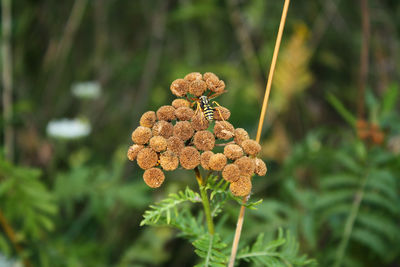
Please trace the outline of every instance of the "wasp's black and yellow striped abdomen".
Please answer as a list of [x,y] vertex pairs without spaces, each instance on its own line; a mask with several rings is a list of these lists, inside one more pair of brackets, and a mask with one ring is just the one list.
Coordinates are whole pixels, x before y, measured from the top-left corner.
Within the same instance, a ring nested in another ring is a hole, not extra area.
[[199,97],[200,102],[200,106],[206,119],[210,122],[213,121],[214,110],[212,106],[210,105],[208,100],[206,96],[203,96]]

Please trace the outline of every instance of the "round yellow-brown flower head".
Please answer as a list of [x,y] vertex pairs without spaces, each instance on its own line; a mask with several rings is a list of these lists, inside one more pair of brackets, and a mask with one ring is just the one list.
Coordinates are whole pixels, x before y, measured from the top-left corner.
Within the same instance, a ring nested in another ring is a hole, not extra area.
[[159,121],[157,122],[156,122],[152,129],[153,136],[161,136],[167,139],[173,135],[173,128],[174,126],[170,123],[166,121]]
[[173,152],[169,150],[161,154],[160,159],[160,164],[163,169],[167,171],[172,171],[178,168],[179,162],[178,156]]
[[205,130],[206,131],[200,131],[196,132],[194,136],[193,141],[194,144],[197,149],[205,151],[213,149],[215,144],[215,139],[214,135],[210,132]]
[[259,176],[263,176],[265,175],[267,171],[267,167],[264,161],[259,158],[255,158],[254,161],[255,159],[255,174],[257,174]]
[[161,107],[157,110],[157,117],[160,122],[162,120],[167,121],[171,121],[175,119],[175,109],[173,106],[165,105]]
[[186,95],[189,89],[189,82],[183,79],[175,79],[177,80],[173,81],[170,87],[171,92],[175,95],[179,97]]
[[184,99],[176,99],[172,101],[172,106],[177,109],[180,107],[190,107],[190,102]]
[[219,120],[217,121],[226,120],[224,121],[228,120],[231,114],[228,108],[218,106],[214,108],[214,120]]
[[210,157],[215,154],[211,151],[206,151],[201,154],[201,166],[206,170],[210,170],[209,163]]
[[163,171],[157,168],[153,168],[146,170],[143,175],[143,178],[145,182],[149,187],[153,188],[157,188],[161,186],[165,179],[165,175],[164,175]]
[[175,110],[175,115],[178,120],[183,121],[187,121],[191,119],[194,115],[194,111],[191,108],[187,107],[180,107]]
[[211,72],[207,72],[203,74],[203,80],[206,81],[209,79],[219,80],[218,76],[215,74]]
[[226,86],[224,81],[222,80],[220,80],[213,90],[214,92],[218,93],[222,93],[224,90]]
[[167,142],[165,138],[161,136],[153,136],[150,140],[149,145],[153,150],[157,152],[161,152],[167,149]]
[[215,124],[214,129],[214,133],[216,137],[220,139],[227,140],[233,137],[234,135],[234,127],[229,122],[225,121],[216,121]]
[[208,129],[209,123],[205,117],[202,113],[203,112],[198,112],[198,114],[197,114],[192,117],[191,124],[194,130],[199,131]]
[[179,159],[181,166],[186,169],[193,169],[199,165],[200,163],[200,154],[198,150],[193,147],[189,146],[182,149],[180,154]]
[[236,182],[240,177],[240,172],[239,167],[235,164],[227,164],[224,168],[222,172],[222,177],[227,181],[232,182]]
[[207,84],[202,80],[195,80],[190,83],[189,90],[190,94],[194,95],[198,97],[202,95],[207,89]]
[[[211,72],[205,72],[203,76],[203,80],[208,84],[206,85],[210,84],[212,85],[217,83],[219,80],[218,76]],[[210,87],[209,89],[211,89]]]
[[208,72],[203,75],[203,78],[206,83],[208,88],[212,91],[218,93],[222,92],[225,88],[225,83],[217,77],[214,73]]
[[235,137],[234,138],[234,142],[239,145],[241,145],[243,141],[249,139],[249,135],[246,130],[245,130],[242,128],[236,128],[234,132]]
[[167,149],[173,152],[177,155],[179,155],[181,151],[185,146],[184,141],[179,138],[180,137],[173,136],[167,139]]
[[227,158],[233,160],[235,160],[243,156],[243,150],[239,145],[233,144],[229,144],[224,147],[224,153]]
[[127,156],[130,161],[134,161],[136,159],[137,155],[139,152],[144,146],[143,145],[139,145],[135,144],[131,146],[130,146],[127,152]]
[[186,121],[180,121],[175,124],[173,131],[174,136],[178,137],[184,141],[188,140],[189,139],[193,136],[194,132],[190,122]]
[[137,144],[143,145],[147,143],[149,143],[148,142],[152,136],[152,132],[150,128],[139,126],[133,131],[131,137],[133,142]]
[[147,111],[141,116],[140,121],[140,125],[144,127],[152,128],[154,125],[156,121],[156,115],[154,111]]
[[242,176],[244,177],[240,177],[236,182],[232,182],[230,185],[230,189],[233,195],[237,196],[241,196],[241,197],[249,195],[251,191],[252,187],[252,185],[250,177],[246,176]]
[[254,160],[246,156],[243,156],[235,161],[234,164],[236,164],[239,168],[241,175],[246,176],[251,176],[254,172],[255,168],[255,164]]
[[217,171],[219,171],[223,170],[223,169],[227,163],[227,159],[225,155],[221,153],[216,153],[218,154],[215,154],[210,157],[208,165],[209,165],[210,169]]
[[241,145],[245,153],[253,156],[257,155],[260,152],[261,148],[260,144],[258,143],[254,140],[249,139],[244,141],[243,141]]
[[140,168],[145,169],[149,169],[157,165],[158,161],[158,156],[156,152],[153,149],[149,148],[144,148],[140,150],[137,156],[137,162]]
[[202,78],[202,74],[198,72],[194,72],[187,74],[184,78],[186,81],[191,82],[195,80],[201,80]]

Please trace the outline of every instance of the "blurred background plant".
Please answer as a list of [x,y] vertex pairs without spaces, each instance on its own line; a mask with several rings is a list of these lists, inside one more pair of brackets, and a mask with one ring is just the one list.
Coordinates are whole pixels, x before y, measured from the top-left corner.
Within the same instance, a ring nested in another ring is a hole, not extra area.
[[[283,3],[279,1],[190,0],[146,1],[99,0],[51,1],[14,1],[2,0],[3,111],[8,110],[1,122],[3,152],[11,147],[14,156],[0,159],[0,219],[0,265],[51,266],[190,266],[197,263],[191,245],[176,237],[173,229],[139,227],[147,205],[196,182],[186,171],[176,172],[160,190],[150,190],[142,180],[142,172],[137,166],[127,163],[126,154],[131,130],[137,126],[141,114],[148,109],[154,110],[173,99],[169,91],[171,81],[193,71],[217,73],[226,83],[229,92],[217,100],[232,111],[230,120],[235,126],[247,129],[254,139],[266,77]],[[265,199],[256,210],[248,211],[240,244],[254,243],[259,232],[265,232],[265,240],[275,240],[279,228],[289,229],[293,237],[300,241],[300,251],[318,260],[320,266],[397,266],[400,255],[399,211],[400,131],[398,96],[400,4],[395,0],[367,0],[370,15],[369,54],[365,91],[365,119],[368,138],[358,138],[357,121],[357,104],[364,99],[357,96],[362,36],[361,9],[359,1],[317,0],[313,1],[292,1],[289,12],[271,95],[271,101],[261,142],[263,159],[268,163],[268,176],[254,179],[254,196]],[[218,230],[222,234],[234,231],[239,204],[227,202]],[[240,266],[260,266],[259,262],[242,262]],[[56,134],[61,128],[68,137]],[[11,12],[7,17],[7,3]]]

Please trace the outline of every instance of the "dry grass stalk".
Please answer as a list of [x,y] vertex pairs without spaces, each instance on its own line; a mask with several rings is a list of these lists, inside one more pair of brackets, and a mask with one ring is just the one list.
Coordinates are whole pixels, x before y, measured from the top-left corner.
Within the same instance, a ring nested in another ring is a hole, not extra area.
[[[290,0],[285,0],[280,23],[274,51],[267,83],[266,90],[264,98],[257,133],[256,140],[259,144],[261,135],[262,128],[265,117],[269,96],[272,83],[273,76],[276,64],[278,54],[280,46],[285,23]],[[241,232],[244,220],[245,206],[242,205],[240,211],[238,219],[233,243],[231,253],[229,264],[228,267],[233,267],[235,260]],[[249,197],[248,195],[243,198],[243,203],[246,203]]]

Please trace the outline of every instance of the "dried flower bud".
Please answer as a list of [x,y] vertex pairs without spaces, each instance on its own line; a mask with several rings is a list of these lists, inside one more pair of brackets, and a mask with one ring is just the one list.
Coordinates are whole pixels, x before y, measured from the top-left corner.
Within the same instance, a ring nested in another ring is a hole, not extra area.
[[241,196],[241,197],[249,195],[251,191],[252,187],[252,185],[250,177],[244,176],[245,177],[240,177],[236,182],[232,182],[230,185],[230,189],[233,195],[237,196]]
[[199,131],[195,133],[194,137],[193,142],[197,149],[205,151],[213,149],[215,144],[215,138],[213,134],[211,132],[207,131]]
[[141,116],[140,121],[140,125],[144,127],[152,128],[154,125],[156,121],[156,116],[154,111],[147,111]]
[[207,120],[202,112],[198,112],[197,114],[192,117],[191,124],[194,130],[198,131],[205,130],[208,128],[209,124],[208,120]]
[[227,164],[224,168],[222,172],[222,177],[227,181],[232,182],[236,182],[240,177],[240,172],[239,167],[235,164]]
[[137,155],[139,152],[144,146],[143,145],[139,145],[135,144],[131,146],[130,146],[127,153],[127,156],[130,161],[134,161],[136,159]]
[[187,107],[180,107],[175,110],[175,115],[178,120],[183,121],[187,121],[191,119],[194,115],[194,111],[191,108]]
[[172,171],[178,168],[179,162],[178,156],[173,152],[168,150],[168,151],[165,152],[161,154],[160,159],[160,164],[163,169],[167,171]]
[[180,137],[173,136],[168,139],[167,140],[167,149],[173,152],[177,155],[179,155],[181,151],[185,146],[184,141],[179,138]]
[[215,124],[214,129],[214,133],[216,137],[220,139],[227,140],[233,137],[234,135],[234,127],[229,122],[225,121],[216,121]]
[[231,114],[229,110],[230,109],[228,109],[224,107],[219,106],[214,108],[214,120],[222,121],[223,120],[227,121],[229,118]]
[[187,74],[184,78],[186,81],[191,82],[195,80],[201,80],[202,78],[202,74],[198,72],[194,72]]
[[215,154],[211,151],[206,151],[201,154],[201,166],[206,170],[210,170],[209,163],[210,157]]
[[205,74],[204,72],[203,79],[205,81],[206,81],[210,79],[210,80],[217,81],[219,80],[218,76],[211,72],[206,72]]
[[149,187],[153,188],[157,188],[161,186],[165,179],[165,176],[161,169],[156,168],[152,168],[147,170],[146,170],[143,175],[143,178],[145,182]]
[[222,80],[221,79],[213,89],[210,89],[216,93],[222,93],[224,91],[226,86],[224,81]]
[[158,120],[160,120],[171,121],[175,119],[175,108],[171,106],[167,105],[165,105],[161,107],[157,110],[157,116]]
[[217,153],[217,154],[212,155],[209,160],[209,164],[208,164],[210,168],[211,169],[216,171],[220,171],[224,168],[227,163],[227,159],[225,155],[221,153]]
[[186,80],[182,79],[175,79],[177,80],[173,81],[170,87],[171,92],[175,95],[179,97],[186,95],[189,89],[189,84]]
[[241,175],[246,176],[251,176],[254,172],[255,168],[255,164],[254,160],[246,156],[243,156],[235,161],[234,164],[235,164],[239,167]]
[[236,128],[234,132],[234,142],[239,145],[241,145],[243,141],[249,139],[249,135],[246,130],[245,130],[242,128]]
[[222,92],[225,88],[225,83],[217,77],[214,73],[208,72],[203,75],[204,82],[205,81],[207,85],[207,86],[210,90],[215,92],[218,93]]
[[186,169],[193,169],[199,165],[200,163],[200,154],[198,150],[193,147],[189,146],[182,149],[180,154],[179,159],[180,162],[182,167]]
[[235,160],[243,156],[243,150],[239,145],[233,144],[229,144],[224,147],[224,153],[227,158],[233,160]]
[[157,152],[159,152],[163,151],[167,149],[167,142],[165,138],[161,136],[153,136],[150,140],[149,144],[151,148]]
[[186,121],[180,121],[175,124],[173,131],[174,136],[178,137],[184,141],[188,140],[189,139],[193,136],[194,132],[190,122]]
[[198,97],[202,95],[207,89],[207,84],[202,80],[195,80],[190,83],[189,90],[190,94],[194,95]]
[[384,133],[380,130],[376,131],[371,132],[371,138],[373,143],[377,145],[381,145],[383,142],[385,137]]
[[259,176],[263,176],[265,175],[267,171],[267,167],[265,163],[262,159],[258,158],[253,159],[255,160],[255,173]]
[[144,148],[140,150],[137,156],[137,162],[140,168],[145,169],[149,169],[157,165],[158,161],[158,156],[156,152],[153,149],[149,148]]
[[180,107],[190,107],[190,102],[184,99],[176,99],[172,101],[172,106],[177,109]]
[[253,156],[257,155],[260,152],[261,148],[260,144],[258,143],[254,140],[249,139],[244,141],[243,141],[241,145],[245,153]]
[[137,144],[143,145],[147,143],[150,139],[152,136],[152,130],[146,127],[140,126],[133,131],[131,137],[133,142]]
[[152,129],[153,136],[161,136],[167,139],[173,135],[173,128],[174,126],[170,123],[166,121],[159,121],[157,122],[156,122]]

